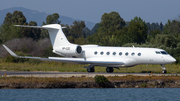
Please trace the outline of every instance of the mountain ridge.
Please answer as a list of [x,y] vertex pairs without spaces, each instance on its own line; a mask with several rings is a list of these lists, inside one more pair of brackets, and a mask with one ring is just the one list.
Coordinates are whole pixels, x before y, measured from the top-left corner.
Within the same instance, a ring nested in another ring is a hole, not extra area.
[[[11,8],[0,10],[0,24],[2,24],[6,15],[8,12],[12,13],[16,10],[23,12],[23,13],[26,18],[27,22],[33,21],[37,22],[37,23],[39,26],[42,25],[43,21],[45,22],[46,21],[46,17],[52,13],[43,12],[29,9],[22,7],[13,7]],[[82,21],[84,20],[74,19],[70,17],[67,17],[59,14],[60,18],[58,19],[62,22],[60,23],[63,24],[73,25],[73,22],[76,21]],[[91,29],[93,28],[95,24],[94,22],[84,21],[86,25],[86,28],[87,26],[90,30]]]

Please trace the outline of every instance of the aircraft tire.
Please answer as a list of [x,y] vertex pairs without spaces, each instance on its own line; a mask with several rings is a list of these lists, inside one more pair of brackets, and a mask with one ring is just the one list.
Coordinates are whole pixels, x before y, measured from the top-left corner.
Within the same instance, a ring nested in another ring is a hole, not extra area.
[[107,73],[113,73],[114,69],[113,67],[107,67],[106,70]]
[[165,70],[163,70],[162,73],[165,74],[168,72]]
[[93,68],[89,68],[88,67],[87,72],[94,72],[96,70]]

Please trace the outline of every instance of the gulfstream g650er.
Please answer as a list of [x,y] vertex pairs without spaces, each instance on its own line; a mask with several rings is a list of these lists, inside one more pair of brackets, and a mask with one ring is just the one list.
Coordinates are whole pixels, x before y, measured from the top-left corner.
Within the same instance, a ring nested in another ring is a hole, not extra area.
[[70,63],[89,64],[89,65],[90,66],[86,67],[88,72],[93,72],[95,71],[94,67],[96,66],[100,66],[107,67],[106,70],[109,73],[113,72],[114,68],[125,67],[129,67],[142,64],[160,64],[163,70],[162,73],[166,73],[167,72],[165,66],[165,64],[169,64],[175,62],[176,60],[164,50],[155,48],[146,48],[126,47],[109,47],[94,45],[79,45],[70,43],[67,39],[62,30],[62,29],[61,25],[57,24],[49,24],[51,25],[37,26],[31,26],[17,25],[15,26],[23,27],[40,28],[47,29],[49,33],[51,42],[53,47],[53,52],[59,55],[64,56],[64,58],[58,57],[54,57],[42,58],[38,57],[20,56],[17,55],[4,45],[3,44],[4,47],[12,56],[20,58],[40,59],[41,60],[53,61]]

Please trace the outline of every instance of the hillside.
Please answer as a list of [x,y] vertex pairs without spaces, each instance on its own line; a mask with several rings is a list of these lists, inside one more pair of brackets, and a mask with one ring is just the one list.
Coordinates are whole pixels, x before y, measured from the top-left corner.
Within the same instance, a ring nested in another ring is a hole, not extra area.
[[[47,15],[50,15],[51,13],[42,12],[34,10],[27,9],[22,7],[14,7],[12,8],[1,10],[0,11],[0,24],[2,24],[6,15],[8,12],[12,13],[16,10],[23,12],[23,13],[25,16],[27,20],[27,22],[33,21],[37,22],[38,25],[42,25],[43,20],[45,22]],[[73,22],[76,21],[80,21],[82,20],[74,19],[69,17],[63,16],[60,14],[59,13],[60,17],[61,24],[65,24],[72,25]],[[92,29],[95,24],[96,23],[85,21],[86,25],[86,27],[89,27],[87,28]]]

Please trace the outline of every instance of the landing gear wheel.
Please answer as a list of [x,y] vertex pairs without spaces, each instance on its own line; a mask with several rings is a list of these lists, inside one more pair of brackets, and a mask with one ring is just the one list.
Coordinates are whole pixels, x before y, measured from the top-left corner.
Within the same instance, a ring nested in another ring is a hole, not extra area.
[[93,68],[89,68],[88,67],[87,72],[94,72],[95,71],[94,67]]
[[168,72],[165,70],[163,70],[162,73],[165,74]]
[[106,70],[107,73],[112,73],[114,71],[113,67],[107,67]]
[[166,65],[161,64],[161,68],[163,69],[162,73],[164,74],[167,73],[165,66]]

